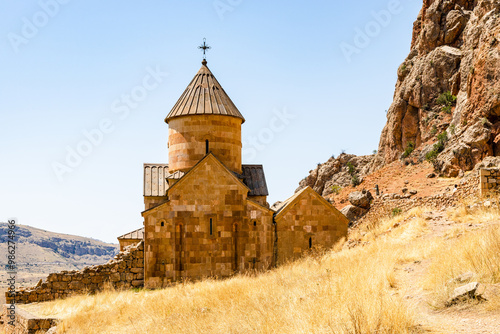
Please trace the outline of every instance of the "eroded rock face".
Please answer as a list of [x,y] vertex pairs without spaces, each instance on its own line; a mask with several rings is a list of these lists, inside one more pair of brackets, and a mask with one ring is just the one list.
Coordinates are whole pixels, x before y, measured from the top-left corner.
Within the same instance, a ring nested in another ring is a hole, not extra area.
[[[410,53],[398,70],[398,77],[393,103],[387,113],[387,122],[382,132],[378,152],[370,167],[370,173],[400,158],[409,143],[413,143],[416,147],[415,154],[420,154],[420,160],[432,149],[438,134],[446,131],[449,139],[444,150],[438,155],[434,165],[439,172],[448,176],[456,176],[462,170],[471,170],[476,164],[487,156],[500,155],[500,0],[424,0],[424,5],[414,25],[412,44]],[[458,98],[446,109],[438,99],[444,92],[449,92]]]
[[[362,156],[357,156],[343,153],[336,158],[332,157],[325,164],[318,164],[317,169],[312,170],[308,176],[300,182],[299,187],[297,191],[306,187],[309,186],[324,197],[325,197],[333,193],[335,187],[339,187],[343,188],[352,184],[353,175],[355,175],[360,182],[362,178],[368,174],[369,167],[373,159],[374,155]],[[350,165],[352,170],[350,172]]]

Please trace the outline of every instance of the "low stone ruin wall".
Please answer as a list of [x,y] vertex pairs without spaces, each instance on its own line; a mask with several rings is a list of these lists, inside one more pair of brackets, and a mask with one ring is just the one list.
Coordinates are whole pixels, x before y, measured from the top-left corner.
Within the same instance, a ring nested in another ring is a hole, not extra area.
[[475,171],[461,180],[457,185],[457,190],[455,191],[451,188],[445,193],[432,196],[424,197],[394,194],[386,194],[380,197],[375,198],[369,211],[359,222],[372,221],[383,218],[387,218],[391,216],[394,209],[399,209],[403,212],[407,211],[415,207],[427,207],[442,210],[450,207],[454,207],[472,198],[477,198],[480,192],[479,181],[479,174]]
[[[29,334],[44,333],[51,328],[57,325],[58,319],[43,317],[39,317],[17,307],[15,308],[14,319],[16,320],[11,320],[9,316],[11,313],[11,305],[3,305],[2,310],[2,315],[0,321],[3,325],[3,333],[8,334]],[[11,325],[13,321],[14,325]]]
[[107,284],[117,289],[125,289],[144,286],[144,244],[142,241],[134,246],[126,246],[125,250],[116,255],[114,259],[105,264],[87,267],[79,271],[66,271],[50,274],[44,282],[39,282],[36,287],[26,289],[16,290],[15,294],[13,297],[10,292],[6,292],[6,298],[7,304],[11,304],[15,298],[15,303],[23,304],[48,301],[67,297],[78,294],[91,294],[103,290]]

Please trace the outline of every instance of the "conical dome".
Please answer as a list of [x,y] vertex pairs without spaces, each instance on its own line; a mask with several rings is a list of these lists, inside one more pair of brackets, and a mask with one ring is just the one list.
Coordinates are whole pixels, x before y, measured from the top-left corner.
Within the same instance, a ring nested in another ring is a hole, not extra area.
[[240,118],[244,123],[245,119],[221,86],[215,77],[206,65],[206,61],[202,61],[202,66],[166,118],[165,122],[169,122],[172,118],[193,115],[225,115]]

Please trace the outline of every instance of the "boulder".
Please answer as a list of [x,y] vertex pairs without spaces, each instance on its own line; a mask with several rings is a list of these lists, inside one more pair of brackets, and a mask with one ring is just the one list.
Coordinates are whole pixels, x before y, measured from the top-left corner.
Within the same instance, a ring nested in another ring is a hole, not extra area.
[[500,284],[482,284],[477,282],[473,282],[455,289],[452,295],[447,302],[445,306],[451,306],[460,302],[466,301],[470,299],[475,299],[481,301],[486,301],[500,296]]
[[365,214],[368,210],[357,206],[352,205],[348,205],[342,209],[341,212],[348,220],[352,222],[358,219]]
[[358,191],[350,193],[348,197],[349,202],[354,206],[356,206],[365,209],[369,209],[372,201],[373,197],[370,191],[364,190],[362,191]]

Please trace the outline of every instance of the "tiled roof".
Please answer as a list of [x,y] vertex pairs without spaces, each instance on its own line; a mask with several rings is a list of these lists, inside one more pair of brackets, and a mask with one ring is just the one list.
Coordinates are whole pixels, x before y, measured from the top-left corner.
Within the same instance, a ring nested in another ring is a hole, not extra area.
[[168,123],[170,119],[177,117],[191,115],[204,115],[208,114],[217,115],[226,115],[241,118],[245,122],[244,118],[206,65],[203,61],[202,66],[189,85],[179,99],[164,121]]
[[138,229],[118,237],[119,240],[126,239],[130,239],[135,240],[135,239],[139,240],[143,240],[144,238],[144,227],[139,229]]
[[264,171],[262,165],[242,165],[243,176],[243,181],[251,190],[248,196],[268,196],[269,194],[265,177]]

